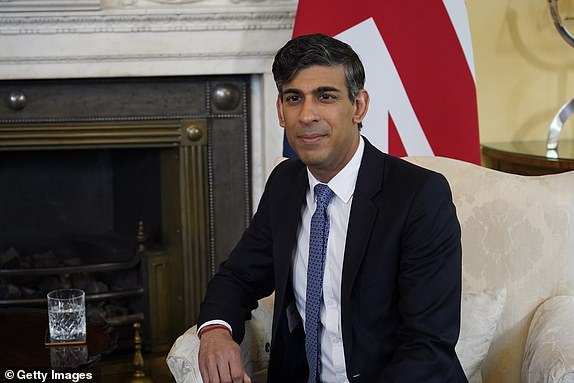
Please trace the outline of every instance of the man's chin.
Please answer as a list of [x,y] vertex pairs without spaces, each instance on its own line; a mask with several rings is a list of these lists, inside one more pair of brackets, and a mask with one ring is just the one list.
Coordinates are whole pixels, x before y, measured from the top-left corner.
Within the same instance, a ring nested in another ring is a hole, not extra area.
[[321,165],[323,161],[322,162],[322,157],[318,156],[316,152],[311,154],[307,153],[302,152],[304,153],[297,153],[299,158],[306,166],[311,167],[317,167]]

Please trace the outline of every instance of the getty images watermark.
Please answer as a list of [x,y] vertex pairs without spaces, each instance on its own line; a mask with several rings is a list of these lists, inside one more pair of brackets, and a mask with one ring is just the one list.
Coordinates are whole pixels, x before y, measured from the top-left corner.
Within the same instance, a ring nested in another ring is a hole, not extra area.
[[42,382],[42,383],[53,380],[64,380],[76,383],[83,381],[92,380],[93,374],[89,372],[86,373],[82,372],[60,372],[52,370],[45,371],[33,370],[5,370],[4,377],[8,380],[23,380],[29,382]]

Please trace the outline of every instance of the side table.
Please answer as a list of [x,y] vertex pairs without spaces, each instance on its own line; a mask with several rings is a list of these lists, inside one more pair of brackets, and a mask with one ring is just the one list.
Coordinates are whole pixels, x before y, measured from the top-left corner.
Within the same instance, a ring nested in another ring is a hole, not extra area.
[[557,153],[557,158],[548,158],[546,155],[546,141],[521,141],[490,143],[483,143],[481,146],[481,157],[483,166],[504,172],[525,175],[538,175],[559,173],[567,171],[574,170],[574,141],[570,140],[564,140],[559,142]]
[[102,354],[110,351],[113,347],[106,325],[87,320],[87,341],[85,345],[77,346],[56,346],[46,347],[44,341],[48,325],[47,309],[8,308],[0,310],[0,381],[4,378],[5,370],[44,371],[52,370],[65,371],[71,371],[87,367],[99,361]]

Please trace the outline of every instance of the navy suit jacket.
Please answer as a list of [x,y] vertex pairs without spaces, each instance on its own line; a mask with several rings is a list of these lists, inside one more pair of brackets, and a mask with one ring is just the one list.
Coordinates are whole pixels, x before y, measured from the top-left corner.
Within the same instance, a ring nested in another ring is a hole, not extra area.
[[[441,175],[380,152],[365,139],[365,148],[352,201],[344,257],[341,292],[341,323],[347,374],[349,382],[467,382],[466,378],[454,350],[459,334],[461,286],[461,254],[460,229],[447,180]],[[306,169],[300,159],[286,160],[276,167],[270,176],[254,218],[236,247],[211,281],[204,301],[201,306],[199,324],[212,319],[224,319],[232,326],[234,339],[240,343],[244,335],[244,321],[249,318],[259,299],[275,291],[274,314],[268,382],[305,382],[307,373],[302,321],[294,328],[288,324],[287,309],[294,301],[291,278],[292,257],[308,184]]]

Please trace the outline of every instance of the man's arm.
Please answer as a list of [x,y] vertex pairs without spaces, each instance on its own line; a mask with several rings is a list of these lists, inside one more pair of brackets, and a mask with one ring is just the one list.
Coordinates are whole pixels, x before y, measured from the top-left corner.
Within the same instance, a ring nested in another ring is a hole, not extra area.
[[[251,382],[245,372],[239,346],[244,336],[244,322],[250,318],[251,312],[257,305],[257,300],[270,294],[274,287],[272,241],[269,214],[269,187],[276,173],[276,169],[270,177],[253,220],[237,245],[212,279],[209,284],[205,299],[201,305],[198,327],[200,331],[199,365],[204,382]],[[225,322],[231,329],[221,328],[210,329],[207,325],[214,320],[218,323]]]
[[448,377],[459,376],[462,371],[455,352],[460,326],[461,271],[462,255],[460,237],[461,233],[449,186],[443,176],[432,174],[422,183],[412,202],[403,234],[399,276],[398,281],[400,294],[399,307],[402,323],[398,330],[399,344],[391,364],[385,368],[384,375],[392,382],[444,382]]

